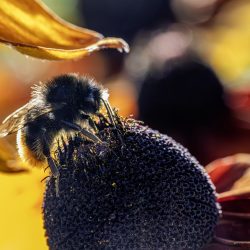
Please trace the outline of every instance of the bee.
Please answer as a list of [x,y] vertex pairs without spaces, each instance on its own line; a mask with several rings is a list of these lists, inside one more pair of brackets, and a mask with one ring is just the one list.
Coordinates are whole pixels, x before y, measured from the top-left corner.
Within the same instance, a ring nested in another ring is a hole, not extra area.
[[49,167],[54,178],[59,178],[59,173],[55,161],[51,155],[51,149],[55,140],[63,130],[66,133],[74,131],[80,132],[88,139],[96,143],[101,143],[101,140],[95,135],[96,128],[92,117],[97,115],[103,104],[107,112],[109,119],[114,128],[116,127],[115,116],[113,111],[108,101],[108,92],[103,87],[99,85],[92,79],[74,74],[64,74],[56,77],[46,82],[37,84],[33,88],[30,101],[7,117],[0,126],[0,137],[4,137],[17,131],[17,149],[21,158],[33,166]]

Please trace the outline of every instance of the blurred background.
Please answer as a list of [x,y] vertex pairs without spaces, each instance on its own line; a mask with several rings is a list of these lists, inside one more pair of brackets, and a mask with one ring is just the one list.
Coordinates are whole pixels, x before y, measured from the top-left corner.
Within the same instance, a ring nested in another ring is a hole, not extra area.
[[[113,107],[117,107],[124,117],[131,116],[141,120],[147,125],[169,135],[189,149],[192,154],[204,165],[216,159],[237,153],[250,153],[250,15],[250,2],[246,0],[143,0],[128,0],[124,1],[110,0],[60,0],[44,0],[43,2],[64,19],[77,25],[98,31],[106,36],[114,36],[124,38],[129,44],[132,51],[128,54],[124,54],[111,50],[102,51],[76,61],[53,62],[40,60],[25,56],[5,46],[0,46],[0,120],[30,99],[30,88],[34,83],[48,79],[56,75],[69,72],[76,72],[93,76],[110,91],[110,101]],[[15,136],[8,138],[9,144],[14,143]]]
[[250,104],[249,93],[250,85],[250,59],[248,55],[250,51],[250,37],[249,18],[250,4],[247,0],[218,1],[214,0],[199,1],[195,0],[164,0],[148,1],[142,0],[132,1],[98,0],[69,1],[43,0],[48,6],[64,19],[77,25],[95,30],[107,36],[114,36],[124,38],[129,44],[132,50],[128,55],[112,50],[106,50],[76,61],[55,62],[35,59],[30,57],[24,56],[5,46],[0,47],[0,120],[28,100],[30,96],[30,88],[34,83],[48,79],[56,75],[69,72],[76,72],[93,76],[110,90],[112,105],[118,108],[123,116],[131,115],[153,128],[167,134],[186,146],[191,152],[202,164],[206,164],[218,158],[240,152],[250,152],[250,118],[249,114]]

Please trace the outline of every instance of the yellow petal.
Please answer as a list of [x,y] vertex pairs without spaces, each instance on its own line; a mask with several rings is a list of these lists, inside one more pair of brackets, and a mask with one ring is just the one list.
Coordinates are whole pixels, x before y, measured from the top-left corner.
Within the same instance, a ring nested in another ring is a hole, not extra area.
[[0,173],[0,184],[1,182],[0,197],[1,202],[0,211],[0,249],[7,250],[47,250],[48,248],[46,244],[45,233],[43,227],[42,211],[41,211],[44,185],[40,182],[44,175],[43,171],[34,168],[32,171],[16,175],[12,175]]
[[1,0],[0,9],[0,42],[12,46],[20,52],[35,57],[52,60],[73,59],[83,57],[95,51],[106,48],[114,48],[128,52],[129,48],[127,44],[124,40],[116,38],[103,38],[103,36],[97,32],[75,26],[63,20],[57,16],[42,3],[38,0]]

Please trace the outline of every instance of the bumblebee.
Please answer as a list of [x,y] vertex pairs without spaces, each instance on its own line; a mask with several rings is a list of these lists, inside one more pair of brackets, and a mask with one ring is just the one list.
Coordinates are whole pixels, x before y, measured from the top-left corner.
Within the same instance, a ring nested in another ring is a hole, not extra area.
[[74,131],[80,132],[88,139],[97,143],[101,143],[101,140],[96,136],[94,132],[96,128],[92,117],[98,114],[103,104],[106,109],[110,120],[114,127],[116,126],[114,113],[108,101],[108,92],[92,79],[74,74],[65,74],[54,78],[46,82],[37,84],[33,88],[30,101],[7,117],[0,126],[0,137],[6,136],[17,131],[17,147],[20,157],[31,165],[45,167],[49,166],[53,177],[57,178],[59,175],[55,162],[51,154],[51,149],[56,138],[63,132],[67,133]]

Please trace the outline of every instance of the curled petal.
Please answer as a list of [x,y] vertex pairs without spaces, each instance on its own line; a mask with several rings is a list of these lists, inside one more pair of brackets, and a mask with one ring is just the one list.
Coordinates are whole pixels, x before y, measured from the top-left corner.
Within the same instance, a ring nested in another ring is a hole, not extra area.
[[57,16],[40,1],[38,0],[31,1],[27,0],[20,1],[16,0],[2,0],[0,7],[0,42],[11,46],[20,52],[34,57],[51,60],[74,59],[86,56],[93,52],[106,48],[114,48],[128,52],[129,48],[127,43],[124,40],[116,38],[105,38],[100,34],[94,31],[75,26],[63,20]]
[[22,53],[33,57],[51,60],[64,60],[77,59],[86,56],[90,55],[93,52],[98,51],[102,49],[109,48],[114,48],[123,51],[128,52],[129,48],[125,41],[121,39],[115,38],[104,38],[99,41],[85,48],[75,49],[66,49],[68,50],[63,49],[49,48],[38,46],[32,46],[17,44],[15,45],[15,49]]

